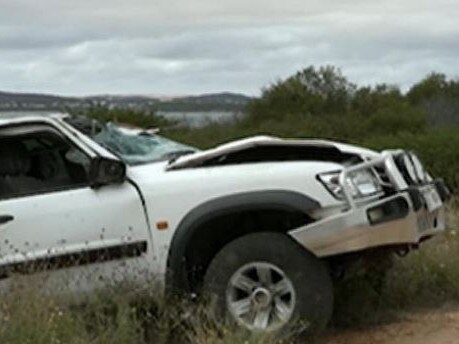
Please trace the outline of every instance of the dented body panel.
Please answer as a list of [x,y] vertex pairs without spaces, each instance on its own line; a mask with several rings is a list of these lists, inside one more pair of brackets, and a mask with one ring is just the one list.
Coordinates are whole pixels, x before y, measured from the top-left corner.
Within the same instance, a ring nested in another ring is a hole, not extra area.
[[[268,136],[257,136],[221,145],[215,148],[180,158],[168,165],[167,170],[173,170],[200,166],[216,165],[224,165],[227,158],[237,154],[241,157],[244,153],[248,154],[253,151],[257,154],[261,154],[265,151],[271,154],[264,157],[264,161],[276,161],[274,157],[277,150],[284,154],[283,156],[276,159],[284,162],[293,151],[293,156],[290,160],[335,161],[343,161],[347,159],[352,155],[366,158],[377,157],[378,153],[370,150],[350,145],[331,142],[324,140],[311,140],[291,139],[287,140]],[[235,163],[239,162],[236,159]]]

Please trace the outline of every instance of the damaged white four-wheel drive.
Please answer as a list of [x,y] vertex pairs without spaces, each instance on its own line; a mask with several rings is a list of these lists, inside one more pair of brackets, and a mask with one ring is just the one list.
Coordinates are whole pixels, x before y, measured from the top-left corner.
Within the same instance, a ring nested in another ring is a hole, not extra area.
[[261,136],[239,140],[203,151],[165,138],[154,132],[62,114],[23,115],[0,119],[0,287],[7,283],[11,276],[47,271],[51,291],[55,281],[65,279],[67,291],[91,290],[120,282],[136,283],[152,289],[149,276],[158,277],[161,286],[154,293],[196,293],[209,298],[215,317],[245,331],[283,336],[301,331],[313,333],[325,327],[331,316],[333,305],[332,275],[349,269],[349,264],[380,248],[387,255],[397,252],[408,252],[421,243],[445,230],[445,205],[450,193],[442,180],[433,178],[414,153],[401,150],[376,151],[331,141],[281,138]]

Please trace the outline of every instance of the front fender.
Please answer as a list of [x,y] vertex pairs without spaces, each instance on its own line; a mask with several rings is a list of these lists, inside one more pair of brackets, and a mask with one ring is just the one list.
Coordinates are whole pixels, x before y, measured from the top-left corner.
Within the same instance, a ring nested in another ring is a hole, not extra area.
[[180,222],[173,236],[170,247],[167,262],[166,285],[168,290],[190,290],[188,283],[186,268],[186,250],[191,239],[201,226],[207,222],[218,217],[230,214],[263,209],[293,211],[307,214],[321,207],[321,204],[316,200],[306,195],[297,192],[281,190],[268,190],[234,194],[214,199],[206,202],[192,209]]

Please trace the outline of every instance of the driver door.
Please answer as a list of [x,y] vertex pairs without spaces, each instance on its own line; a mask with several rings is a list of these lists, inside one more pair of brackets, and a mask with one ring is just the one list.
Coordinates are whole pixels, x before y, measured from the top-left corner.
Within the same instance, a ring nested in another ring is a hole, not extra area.
[[91,157],[52,127],[47,125],[39,126],[22,125],[0,129],[0,278],[6,280],[14,274],[25,274],[38,273],[46,276],[46,283],[59,282],[64,288],[91,289],[113,283],[143,279],[147,276],[150,264],[151,246],[148,228],[141,200],[134,186],[127,182],[117,185],[109,185],[95,189],[89,186],[88,175]]

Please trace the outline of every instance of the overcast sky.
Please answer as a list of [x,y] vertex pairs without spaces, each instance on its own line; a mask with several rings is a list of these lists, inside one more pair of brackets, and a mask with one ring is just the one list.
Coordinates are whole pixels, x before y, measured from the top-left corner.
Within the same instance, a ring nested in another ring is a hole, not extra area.
[[187,0],[0,0],[0,90],[44,92],[81,95],[98,93],[175,95],[222,91],[232,91],[258,95],[261,87],[311,64],[316,65],[332,64],[338,66],[350,80],[364,84],[383,82],[397,84],[405,88],[433,70],[445,73],[453,77],[459,77],[459,0]]

